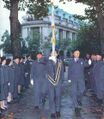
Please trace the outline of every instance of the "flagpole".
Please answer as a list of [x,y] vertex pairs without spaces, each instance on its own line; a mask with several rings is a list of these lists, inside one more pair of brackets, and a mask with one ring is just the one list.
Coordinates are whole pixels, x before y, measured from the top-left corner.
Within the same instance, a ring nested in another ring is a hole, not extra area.
[[51,40],[52,44],[52,52],[54,55],[56,43],[55,32],[55,25],[54,12],[54,0],[51,0],[52,4],[52,16],[51,14],[52,19],[51,23],[52,31],[52,36]]

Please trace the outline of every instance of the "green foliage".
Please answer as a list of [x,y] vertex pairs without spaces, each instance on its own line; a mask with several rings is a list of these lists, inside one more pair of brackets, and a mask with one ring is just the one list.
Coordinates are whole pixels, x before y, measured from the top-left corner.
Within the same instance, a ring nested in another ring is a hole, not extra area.
[[[48,3],[51,1],[47,0],[27,0],[29,1],[25,0],[2,0],[5,2],[5,6],[3,6],[10,10],[10,18],[11,34],[11,41],[13,42],[11,42],[13,50],[13,54],[14,56],[22,54],[21,53],[21,43],[19,41],[19,34],[18,30],[19,32],[18,21],[18,10],[26,10],[24,9],[28,7],[28,11],[30,14],[34,14],[35,18],[40,19],[38,18],[42,18],[42,17],[47,15],[48,11]],[[34,40],[30,38],[29,46],[33,46],[34,49],[31,48],[33,47],[29,47],[31,52],[33,50],[38,50],[38,46],[37,48],[38,43],[34,41],[32,41]],[[25,52],[27,51],[25,44],[23,43],[22,51]],[[14,24],[16,25],[13,25]]]
[[70,39],[61,39],[58,44],[59,44],[60,49],[63,50],[64,49],[65,50],[69,47],[70,43]]
[[6,53],[12,53],[11,45],[11,41],[10,36],[8,31],[6,30],[3,35],[1,39],[2,44],[0,45],[0,49],[4,49],[2,50]]
[[70,45],[72,45],[72,49],[77,48],[81,51],[82,56],[85,56],[86,53],[93,53],[100,52],[101,49],[100,44],[99,35],[98,31],[97,31],[95,26],[91,25],[86,25],[85,23],[85,25],[81,27],[80,32],[79,30],[78,34],[77,38],[79,38]]
[[44,42],[43,47],[43,49],[51,49],[51,44],[52,46],[51,42],[47,41],[48,42]]
[[27,38],[28,50],[29,53],[34,52],[38,52],[40,49],[40,36],[38,32],[34,32],[33,34],[29,34],[31,35]]
[[[18,10],[25,10],[26,6],[27,8],[28,1],[27,0],[17,0],[18,1],[19,1]],[[9,11],[11,8],[13,6],[11,5],[17,1],[15,0],[16,1],[8,0],[3,0],[5,4],[4,7],[8,9]]]
[[[50,5],[50,0],[27,0],[29,1],[25,0],[16,0],[19,1],[18,10],[26,10],[24,9],[28,8],[28,12],[31,14],[35,14],[33,15],[37,18],[43,17],[41,16],[46,16],[48,12],[48,5]],[[11,3],[15,2],[14,3],[17,1],[15,0],[16,1],[12,0],[14,1],[10,0],[3,0],[5,4],[4,7],[10,10],[11,6]]]
[[99,38],[99,34],[97,30],[96,31],[96,27],[92,25],[91,25],[86,24],[82,25],[78,33],[77,40],[70,40],[70,41],[69,45],[70,44],[67,51],[68,51],[68,57],[70,53],[71,55],[71,52],[75,49],[79,49],[81,52],[81,56],[84,57],[87,53],[91,53],[89,54],[94,53],[99,53],[101,50],[100,42]]
[[[2,44],[0,45],[0,49],[3,49],[4,53],[11,54],[12,54],[13,50],[12,52],[11,44],[11,40],[9,32],[6,30],[3,35],[1,39]],[[19,38],[19,40],[20,40],[22,45],[21,48],[21,53],[23,54],[27,54],[28,50],[27,46],[26,45],[26,41],[22,40],[24,39]]]
[[[96,23],[98,18],[98,13],[101,13],[103,16],[104,18],[104,0],[74,0],[76,3],[82,3],[89,6],[88,7],[88,8],[85,9],[85,15],[87,16],[82,16],[76,15],[74,16],[78,16],[76,17],[82,20],[88,19],[90,22]],[[59,1],[61,2],[65,1],[63,2],[69,1],[69,2],[73,0],[61,0]],[[98,12],[97,8],[99,4],[99,10]]]
[[[76,3],[82,3],[89,6],[88,7],[88,8],[85,9],[85,15],[86,15],[85,17],[81,16],[75,16],[78,18],[82,20],[88,19],[86,20],[88,20],[91,25],[92,23],[92,25],[89,29],[89,30],[91,32],[85,33],[89,35],[87,36],[86,36],[83,42],[86,42],[86,45],[88,41],[88,45],[89,44],[88,46],[91,45],[92,45],[93,48],[94,50],[94,47],[93,46],[95,46],[96,46],[98,50],[100,46],[98,45],[101,45],[101,49],[100,49],[103,54],[104,50],[104,0],[74,0]],[[60,0],[61,2],[64,1],[69,1],[67,0]],[[90,39],[92,43],[90,44]],[[93,45],[92,44],[93,44],[95,43],[95,45]],[[72,1],[72,0],[68,0],[71,1]],[[87,39],[89,40],[86,40]]]
[[48,0],[29,0],[29,3],[31,3],[27,5],[28,9],[28,13],[34,15],[35,19],[39,19],[43,18],[43,17],[48,15],[48,7],[50,3],[50,1]]
[[5,3],[4,7],[8,9],[10,9],[11,5],[10,4],[10,0],[3,0]]

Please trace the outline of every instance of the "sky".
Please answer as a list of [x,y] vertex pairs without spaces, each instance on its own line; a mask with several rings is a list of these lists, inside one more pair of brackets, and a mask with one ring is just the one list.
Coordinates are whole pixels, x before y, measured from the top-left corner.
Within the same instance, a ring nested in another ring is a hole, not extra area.
[[[87,6],[82,4],[77,3],[76,5],[76,3],[72,1],[73,2],[67,2],[66,4],[60,3],[59,4],[58,0],[53,0],[55,1],[55,5],[56,5],[60,6],[58,7],[71,14],[73,14],[84,15],[84,11]],[[5,8],[3,8],[4,4],[2,0],[0,0],[0,40],[1,38],[1,37],[5,31],[6,30],[10,31],[8,30],[10,30],[9,15],[10,13],[8,12],[10,11]],[[19,20],[22,21],[22,16],[26,15],[25,14],[24,12],[19,12]]]

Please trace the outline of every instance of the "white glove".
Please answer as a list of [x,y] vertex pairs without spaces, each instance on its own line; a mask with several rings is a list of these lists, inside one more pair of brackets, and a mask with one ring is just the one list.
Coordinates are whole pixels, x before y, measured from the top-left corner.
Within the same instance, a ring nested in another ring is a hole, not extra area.
[[55,62],[56,63],[57,62],[57,58],[55,56],[51,56],[50,58],[49,56],[49,60],[51,60]]
[[8,86],[10,86],[10,83],[8,83]]
[[68,83],[71,83],[71,80],[68,80]]
[[34,80],[32,79],[30,81],[30,83],[33,87],[34,83]]
[[91,59],[89,59],[88,62],[89,65],[93,64],[92,63]]

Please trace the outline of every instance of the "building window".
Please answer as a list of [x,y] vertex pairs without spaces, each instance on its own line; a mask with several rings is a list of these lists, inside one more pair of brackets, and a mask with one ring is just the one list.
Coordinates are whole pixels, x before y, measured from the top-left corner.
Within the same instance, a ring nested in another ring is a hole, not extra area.
[[31,27],[30,30],[30,37],[33,38],[34,36],[34,35],[38,34],[39,35],[40,34],[39,29],[39,27]]
[[59,40],[62,40],[63,38],[63,30],[61,29],[59,29]]
[[74,33],[72,33],[72,40],[76,40],[76,34]]
[[68,31],[66,31],[66,39],[70,39],[70,32]]
[[73,25],[73,21],[71,20],[69,20],[69,23]]

